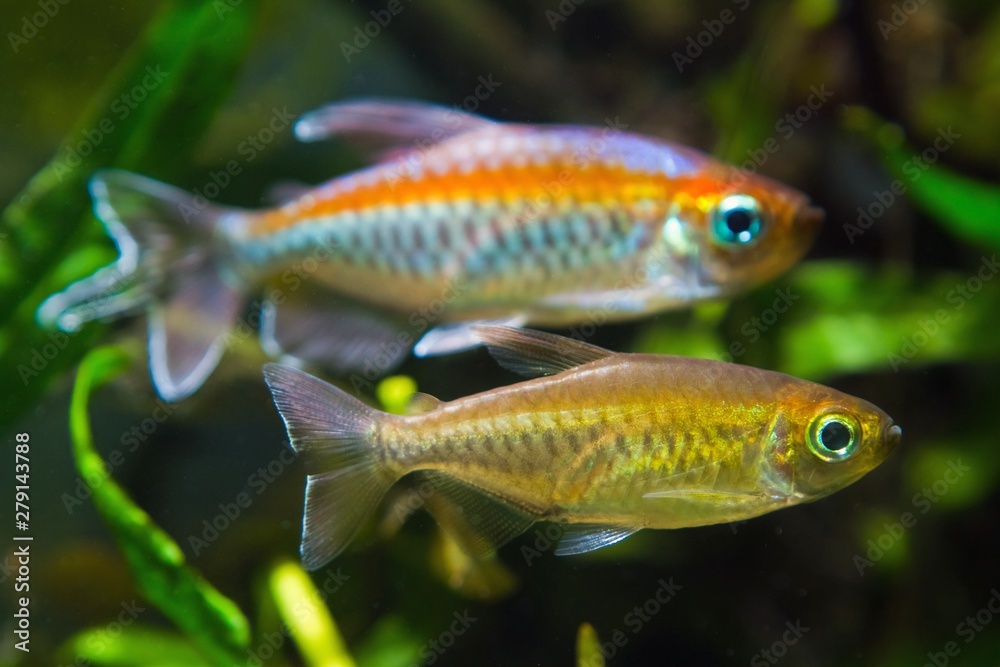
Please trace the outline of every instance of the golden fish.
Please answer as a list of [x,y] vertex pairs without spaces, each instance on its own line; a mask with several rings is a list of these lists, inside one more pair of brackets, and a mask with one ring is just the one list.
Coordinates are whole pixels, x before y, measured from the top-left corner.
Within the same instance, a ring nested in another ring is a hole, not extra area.
[[305,567],[318,568],[342,551],[394,482],[413,472],[425,478],[436,490],[427,506],[470,552],[489,552],[540,520],[568,523],[556,554],[579,554],[614,543],[643,528],[680,528],[740,520],[823,497],[852,483],[883,461],[899,441],[902,430],[878,407],[830,388],[775,372],[721,362],[664,355],[622,354],[556,335],[505,327],[483,326],[474,331],[503,366],[518,373],[544,376],[446,403],[418,394],[419,413],[401,416],[379,412],[336,388],[301,371],[271,363],[264,368],[265,377],[295,450],[305,456],[308,471],[302,551]]

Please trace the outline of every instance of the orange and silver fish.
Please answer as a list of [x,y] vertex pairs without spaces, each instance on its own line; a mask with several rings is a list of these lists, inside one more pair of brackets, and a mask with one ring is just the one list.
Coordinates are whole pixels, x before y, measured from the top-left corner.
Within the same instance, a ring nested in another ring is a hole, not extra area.
[[218,362],[230,332],[250,296],[263,293],[261,337],[266,351],[312,361],[340,372],[390,369],[415,346],[420,357],[475,345],[470,326],[478,322],[552,326],[632,318],[742,291],[775,277],[798,261],[811,243],[823,215],[803,194],[763,177],[748,175],[689,148],[626,132],[611,121],[605,128],[501,123],[447,108],[412,102],[364,100],[335,104],[303,116],[294,128],[303,141],[336,136],[379,143],[388,150],[377,164],[310,189],[275,209],[250,211],[207,205],[203,199],[138,175],[113,170],[95,174],[90,186],[96,213],[121,251],[118,262],[52,296],[39,310],[40,322],[73,331],[87,321],[144,309],[149,313],[150,365],[157,391],[166,399],[180,399],[199,387]]
[[722,362],[665,355],[620,354],[568,338],[517,328],[486,326],[474,330],[502,365],[519,373],[541,377],[445,403],[420,394],[412,415],[391,415],[372,408],[336,388],[303,372],[277,363],[265,366],[265,377],[294,448],[305,460],[308,472],[302,550],[304,565],[315,570],[342,551],[396,480],[412,474],[433,485],[427,506],[470,552],[490,552],[541,519],[565,524],[557,554],[581,553],[610,545],[643,528],[681,528],[741,520],[825,496],[850,484],[880,464],[898,443],[902,430],[877,406],[827,387],[774,372]]

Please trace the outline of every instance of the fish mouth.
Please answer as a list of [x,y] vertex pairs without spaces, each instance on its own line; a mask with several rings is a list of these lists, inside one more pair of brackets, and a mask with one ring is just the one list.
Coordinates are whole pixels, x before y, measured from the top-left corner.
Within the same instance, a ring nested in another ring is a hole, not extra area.
[[817,232],[825,219],[826,215],[824,210],[817,206],[811,205],[807,205],[800,209],[796,217],[797,227],[805,233],[810,234]]
[[883,434],[883,439],[889,452],[892,451],[900,442],[902,434],[902,430],[900,426],[892,422],[886,428]]

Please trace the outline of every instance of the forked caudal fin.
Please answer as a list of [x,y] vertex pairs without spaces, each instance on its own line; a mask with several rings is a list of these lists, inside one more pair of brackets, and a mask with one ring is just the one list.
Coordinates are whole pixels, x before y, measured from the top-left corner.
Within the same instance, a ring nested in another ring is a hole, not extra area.
[[339,389],[302,371],[270,362],[263,369],[266,382],[287,429],[291,445],[305,460],[308,474],[301,549],[303,564],[309,571],[317,569],[343,551],[397,479],[381,464],[375,439],[377,423],[388,415],[366,405]]
[[193,393],[213,370],[222,354],[226,335],[239,314],[244,299],[228,261],[227,250],[220,242],[215,229],[225,215],[240,215],[235,211],[197,202],[193,195],[156,181],[127,172],[110,170],[96,173],[89,184],[96,214],[117,246],[120,256],[117,262],[49,297],[35,314],[41,325],[74,332],[89,320],[106,320],[144,310],[149,314],[149,362],[155,388],[165,400],[179,400]]

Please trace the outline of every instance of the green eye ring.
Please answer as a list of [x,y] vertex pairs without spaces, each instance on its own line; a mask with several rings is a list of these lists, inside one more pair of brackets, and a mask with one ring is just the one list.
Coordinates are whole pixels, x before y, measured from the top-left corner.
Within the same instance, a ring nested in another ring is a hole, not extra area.
[[730,195],[721,200],[712,213],[711,226],[712,240],[719,245],[737,248],[752,246],[759,239],[765,228],[763,216],[758,201],[749,195]]
[[810,422],[807,432],[807,444],[811,452],[822,460],[833,463],[844,461],[852,457],[857,451],[860,445],[862,432],[860,424],[854,417],[841,413],[826,413],[816,417]]

